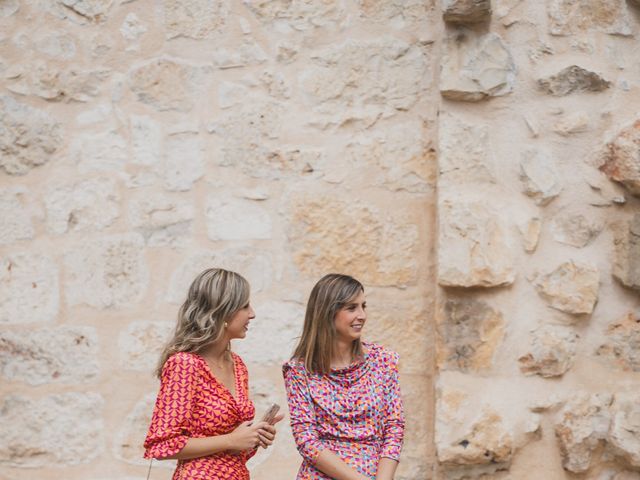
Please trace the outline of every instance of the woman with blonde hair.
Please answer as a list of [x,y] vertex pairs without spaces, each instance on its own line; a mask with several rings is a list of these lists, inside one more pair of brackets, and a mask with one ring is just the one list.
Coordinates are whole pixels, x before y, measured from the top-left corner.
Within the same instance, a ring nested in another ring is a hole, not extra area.
[[323,479],[346,480],[393,480],[402,447],[404,427],[403,407],[398,380],[398,355],[377,344],[363,342],[361,338],[366,319],[366,303],[362,284],[348,275],[329,274],[320,279],[312,289],[307,305],[302,335],[291,359],[283,365],[283,371],[289,406],[291,427],[303,461],[296,480],[318,480]]
[[249,398],[247,369],[241,358],[230,350],[231,340],[244,338],[255,313],[249,302],[250,291],[248,282],[237,273],[212,267],[200,273],[192,282],[186,299],[179,311],[177,325],[173,336],[162,352],[156,373],[161,383],[148,433],[144,445],[146,458],[179,460],[172,479],[188,480],[208,478],[222,480],[246,480],[250,478],[246,463],[259,445],[265,448],[273,443],[275,432],[274,424],[283,417],[279,416],[272,422],[252,422],[255,410],[252,402]]

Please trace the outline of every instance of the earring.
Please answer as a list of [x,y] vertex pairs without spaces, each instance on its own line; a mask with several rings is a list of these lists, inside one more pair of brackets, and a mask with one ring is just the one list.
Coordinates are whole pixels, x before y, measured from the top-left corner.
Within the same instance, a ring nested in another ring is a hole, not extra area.
[[228,329],[228,324],[225,320],[224,325],[225,330],[227,327]]

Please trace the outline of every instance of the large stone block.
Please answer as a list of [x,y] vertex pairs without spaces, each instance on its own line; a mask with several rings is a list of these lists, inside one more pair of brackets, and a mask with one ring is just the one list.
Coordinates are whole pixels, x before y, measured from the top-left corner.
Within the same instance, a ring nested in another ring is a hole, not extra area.
[[119,203],[120,197],[115,180],[107,178],[96,178],[72,184],[64,184],[56,186],[50,186],[44,197],[45,206],[47,214],[47,226],[50,232],[61,234],[68,232],[95,231],[104,229],[113,223],[119,216]]
[[128,160],[128,146],[126,141],[121,135],[114,131],[104,131],[106,132],[80,134],[72,141],[70,157],[77,165],[80,172],[84,172],[105,171],[109,172],[116,171],[122,171]]
[[640,292],[640,214],[635,214],[632,218],[627,221],[615,223],[613,228],[614,234],[614,257],[612,273],[614,277],[625,286]]
[[362,122],[366,125],[372,125],[379,117],[388,117],[399,111],[409,110],[417,101],[423,88],[423,80],[427,72],[427,64],[423,53],[417,45],[412,45],[391,37],[384,37],[378,40],[368,42],[351,40],[339,45],[329,47],[312,55],[313,65],[302,72],[299,78],[300,85],[318,116],[310,116],[309,124],[323,128],[329,125],[342,125],[353,122]]
[[589,71],[576,65],[573,65],[565,68],[556,74],[548,77],[539,79],[538,84],[541,89],[547,93],[556,96],[564,96],[576,92],[600,92],[610,87],[611,83],[594,72]]
[[249,282],[253,293],[263,291],[271,285],[274,275],[272,261],[268,255],[250,248],[232,248],[213,251],[204,251],[194,252],[184,259],[172,275],[167,294],[167,301],[176,304],[180,304],[185,300],[190,283],[200,273],[208,268],[223,268],[237,272],[244,276]]
[[137,192],[130,201],[128,214],[130,225],[145,238],[146,242],[149,246],[182,246],[186,244],[191,233],[191,225],[195,214],[193,204],[187,199],[179,196],[156,192]]
[[560,265],[553,271],[538,277],[534,283],[538,292],[549,304],[553,308],[567,313],[576,315],[592,313],[598,299],[599,281],[599,271],[595,266],[577,262],[569,261]]
[[504,322],[502,313],[492,308],[485,302],[471,298],[457,297],[450,297],[444,304],[442,317],[437,326],[438,336],[438,365],[440,369],[478,372],[487,371],[492,367],[494,353],[504,337]]
[[129,324],[118,336],[119,363],[123,369],[130,370],[139,371],[148,373],[154,370],[164,346],[167,343],[173,332],[175,327],[175,322],[172,318],[171,321],[135,321]]
[[640,372],[640,316],[632,312],[630,312],[620,319],[610,324],[605,333],[606,339],[604,343],[597,349],[596,354],[608,359],[618,367],[625,371]]
[[330,27],[335,27],[345,21],[346,16],[344,0],[325,0],[318,2],[311,0],[244,0],[244,4],[264,23],[270,25],[276,30],[286,33],[290,33],[294,31],[307,31],[315,28]]
[[512,284],[516,275],[513,257],[512,239],[503,219],[495,211],[480,203],[453,203],[445,200],[441,206],[440,223],[438,243],[438,284],[447,287],[490,287]]
[[15,395],[5,396],[0,404],[0,465],[11,467],[36,468],[40,467],[59,468],[65,465],[74,465],[90,463],[100,456],[104,449],[104,435],[105,427],[102,415],[104,401],[100,395],[93,393],[66,393],[46,396],[36,399]]
[[373,21],[382,23],[395,29],[400,30],[409,26],[423,22],[430,12],[433,7],[433,1],[415,0],[359,0],[360,12],[368,21]]
[[628,36],[632,34],[630,17],[628,13],[625,0],[551,0],[548,4],[548,13],[550,21],[550,32],[554,35],[571,35],[583,32],[602,32],[611,34]]
[[572,367],[576,353],[577,341],[579,337],[574,331],[569,328],[557,326],[546,326],[533,332],[531,346],[529,352],[519,358],[520,368],[525,375],[539,375],[546,378],[560,376],[565,373]]
[[449,36],[444,43],[442,65],[440,75],[440,91],[442,96],[450,100],[476,102],[492,97],[506,95],[512,91],[515,83],[516,73],[516,68],[511,54],[499,36],[493,33],[485,34],[479,34],[469,30],[458,30]]
[[625,395],[616,394],[614,403],[611,409],[611,425],[608,437],[609,448],[628,466],[635,469],[640,469],[640,395],[636,394]]
[[33,200],[30,192],[25,187],[14,187],[12,188],[0,189],[0,245],[5,245],[13,242],[32,238],[34,235],[34,227],[31,219],[38,216],[38,210],[33,204]]
[[562,213],[555,217],[552,223],[553,237],[556,241],[579,248],[585,247],[595,239],[600,233],[604,227],[602,221],[596,218],[592,218],[584,214],[569,211]]
[[204,173],[203,146],[197,134],[186,134],[172,135],[166,141],[166,150],[163,171],[164,184],[167,189],[173,191],[186,191],[191,189],[196,181],[202,177]]
[[208,198],[205,214],[207,222],[207,235],[212,240],[236,240],[259,239],[269,239],[272,235],[272,221],[267,209],[255,201],[240,199],[222,199],[217,196],[213,195]]
[[447,22],[459,24],[473,24],[489,20],[492,12],[490,0],[443,0],[442,8],[443,12],[443,19]]
[[229,0],[168,0],[163,2],[164,14],[165,36],[170,39],[181,36],[197,39],[205,39],[221,33],[227,24],[230,5]]
[[138,115],[132,115],[130,119],[131,145],[132,152],[131,159],[132,163],[139,165],[150,166],[158,164],[161,158],[161,153],[163,148],[162,137],[162,131],[159,123],[148,116]]
[[610,141],[605,146],[602,155],[602,164],[599,168],[603,172],[612,180],[620,183],[628,189],[634,196],[640,196],[640,120],[636,120],[631,126],[624,128]]
[[35,167],[40,166],[48,162],[61,145],[62,141],[60,124],[45,112],[18,102],[9,96],[0,96],[0,167],[4,169],[6,173],[13,175],[24,175]]
[[39,322],[50,322],[56,318],[59,308],[59,295],[58,268],[50,258],[37,254],[17,254],[4,257],[0,261],[0,324],[21,324]]
[[67,383],[84,383],[96,377],[99,373],[98,356],[98,341],[96,329],[92,327],[67,326],[54,328],[46,328],[28,332],[22,331],[7,331],[0,334],[0,370],[6,379],[26,382],[31,385],[39,385],[58,382]]
[[315,279],[329,272],[347,272],[366,284],[373,285],[389,285],[402,286],[412,284],[416,281],[417,271],[415,260],[418,244],[418,231],[415,223],[398,215],[394,218],[384,218],[371,207],[360,205],[352,201],[342,201],[329,197],[321,198],[299,198],[292,201],[293,206],[288,234],[294,262],[301,271]]
[[98,308],[123,307],[139,301],[145,292],[148,281],[148,270],[143,256],[144,240],[139,234],[123,234],[103,237],[90,243],[79,244],[69,248],[64,257],[65,267],[65,289],[67,301],[70,305],[86,304]]
[[563,467],[573,473],[583,473],[589,469],[594,451],[603,444],[607,437],[611,421],[611,415],[609,409],[613,400],[613,396],[609,394],[593,394],[579,393],[569,400],[556,419],[555,432],[563,459]]

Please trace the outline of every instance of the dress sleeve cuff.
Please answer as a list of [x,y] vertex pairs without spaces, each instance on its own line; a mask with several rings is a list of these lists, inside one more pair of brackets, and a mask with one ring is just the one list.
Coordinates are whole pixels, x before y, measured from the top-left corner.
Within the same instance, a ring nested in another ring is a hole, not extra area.
[[185,446],[188,440],[187,436],[182,435],[150,445],[145,449],[144,458],[149,459],[153,458],[160,459],[172,456],[181,451]]

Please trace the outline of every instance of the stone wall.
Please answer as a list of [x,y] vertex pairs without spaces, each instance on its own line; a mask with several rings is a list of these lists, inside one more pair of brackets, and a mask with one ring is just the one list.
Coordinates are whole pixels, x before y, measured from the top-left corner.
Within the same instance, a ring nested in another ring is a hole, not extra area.
[[[279,365],[288,355],[300,327],[305,298],[314,281],[328,271],[348,271],[366,283],[369,307],[368,336],[398,350],[409,423],[398,480],[438,478],[640,480],[640,209],[640,46],[640,6],[636,0],[237,0],[0,0],[0,478],[139,480],[147,476],[140,448],[158,385],[150,373],[190,279],[207,264],[237,269],[250,278],[257,315],[246,340],[233,345],[249,365],[254,399],[260,412],[271,401],[285,402]],[[299,459],[286,425],[276,446],[251,460],[256,480],[293,479]],[[151,479],[170,478],[170,463],[154,464]]]
[[[217,265],[237,270],[250,279],[256,316],[246,340],[233,345],[249,365],[252,392],[259,414],[273,400],[286,404],[280,369],[300,331],[306,298],[314,282],[330,270],[352,273],[366,284],[370,308],[369,337],[399,351],[410,426],[399,479],[427,478],[433,462],[433,396],[435,288],[434,246],[437,121],[437,42],[442,28],[435,4],[414,0],[381,1],[309,0],[281,1],[181,0],[0,0],[0,479],[142,480],[148,471],[141,449],[158,385],[151,372],[192,278],[205,267]],[[252,459],[253,479],[293,479],[300,461],[288,428],[283,426],[276,446]],[[173,464],[154,462],[152,480],[169,479]]]

